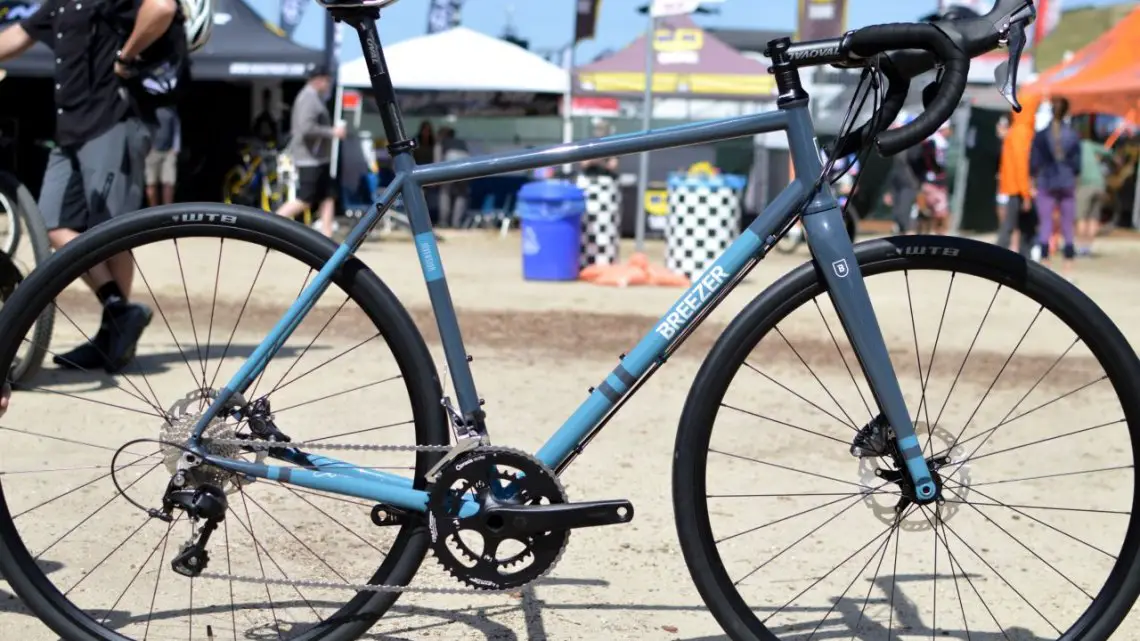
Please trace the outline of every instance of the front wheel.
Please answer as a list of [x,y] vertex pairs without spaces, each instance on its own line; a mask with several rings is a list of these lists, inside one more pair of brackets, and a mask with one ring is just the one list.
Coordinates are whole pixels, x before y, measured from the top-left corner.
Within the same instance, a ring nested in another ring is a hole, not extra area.
[[1004,249],[960,238],[907,236],[859,244],[856,253],[922,446],[940,488],[940,501],[919,506],[899,472],[888,424],[882,419],[814,264],[806,264],[762,293],[726,329],[700,370],[682,414],[674,458],[674,504],[681,545],[693,580],[718,622],[734,640],[811,639],[854,636],[867,640],[953,638],[1028,640],[1105,641],[1118,628],[1140,591],[1140,528],[1133,516],[1138,495],[1135,465],[1140,424],[1140,361],[1118,329],[1088,297],[1058,276]]
[[[346,641],[361,636],[396,601],[397,592],[361,589],[362,584],[406,585],[415,574],[430,544],[425,520],[411,517],[387,525],[375,522],[371,502],[261,479],[246,479],[203,465],[180,477],[181,449],[199,415],[265,337],[336,250],[336,245],[307,228],[251,208],[199,203],[152,208],[99,225],[62,248],[29,277],[0,311],[0,367],[7,368],[42,311],[55,308],[62,323],[53,342],[91,363],[62,362],[13,398],[0,430],[0,576],[40,621],[68,641],[188,638]],[[206,437],[248,440],[258,412],[294,442],[313,442],[312,452],[408,479],[415,488],[426,489],[425,474],[442,454],[406,446],[445,445],[450,441],[438,375],[417,327],[389,289],[358,260],[351,257],[335,274],[327,291],[265,367],[231,412],[210,423]],[[177,487],[224,491],[228,508],[208,543],[206,573],[195,579],[173,570],[174,560],[205,525],[177,509],[166,523],[138,508],[159,508],[173,478],[182,478]],[[94,266],[122,252],[131,255],[135,278],[126,298],[102,306],[80,279]],[[4,638],[41,638],[41,624],[31,618],[6,623]],[[263,457],[229,445],[208,446],[215,455],[256,461]]]

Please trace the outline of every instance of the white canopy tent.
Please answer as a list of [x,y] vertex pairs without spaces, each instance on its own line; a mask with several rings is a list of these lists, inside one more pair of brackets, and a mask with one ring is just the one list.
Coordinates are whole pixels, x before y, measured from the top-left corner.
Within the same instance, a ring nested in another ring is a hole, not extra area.
[[[476,91],[563,94],[568,90],[569,76],[566,70],[512,43],[463,27],[457,27],[450,30],[404,41],[385,48],[385,57],[396,89],[427,91]],[[367,88],[371,86],[365,59],[361,57],[342,64],[339,69],[339,83],[346,88]]]

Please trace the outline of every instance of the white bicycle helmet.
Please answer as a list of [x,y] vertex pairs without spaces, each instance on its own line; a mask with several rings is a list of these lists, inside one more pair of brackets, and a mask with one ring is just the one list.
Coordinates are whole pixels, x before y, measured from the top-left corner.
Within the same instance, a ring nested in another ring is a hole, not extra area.
[[184,27],[189,51],[193,52],[205,45],[210,36],[214,22],[214,0],[179,0],[180,9],[184,19]]

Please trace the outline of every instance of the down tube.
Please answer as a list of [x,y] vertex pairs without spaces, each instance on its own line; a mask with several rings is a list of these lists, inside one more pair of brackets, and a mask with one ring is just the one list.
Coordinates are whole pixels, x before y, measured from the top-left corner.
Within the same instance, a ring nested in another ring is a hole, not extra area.
[[722,288],[733,281],[749,261],[761,254],[766,240],[775,241],[772,237],[801,203],[807,188],[801,181],[795,181],[776,198],[757,220],[738,237],[673,306],[670,310],[605,379],[535,455],[552,469],[557,469],[591,431],[652,366],[663,359],[669,349],[696,317],[714,301]]

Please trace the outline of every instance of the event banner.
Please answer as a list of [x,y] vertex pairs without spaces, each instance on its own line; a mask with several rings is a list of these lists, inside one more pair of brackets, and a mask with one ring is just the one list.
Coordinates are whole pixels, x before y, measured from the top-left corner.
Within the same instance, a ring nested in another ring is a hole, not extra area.
[[432,0],[429,10],[427,34],[435,33],[449,30],[461,24],[461,13],[463,0]]
[[585,40],[590,40],[595,37],[600,9],[601,0],[577,0],[575,36],[575,43]]
[[305,8],[307,4],[307,0],[280,0],[280,6],[279,25],[281,29],[287,37],[291,38],[303,17]]
[[797,40],[816,40],[840,37],[846,30],[846,8],[847,0],[799,0],[797,19]]

